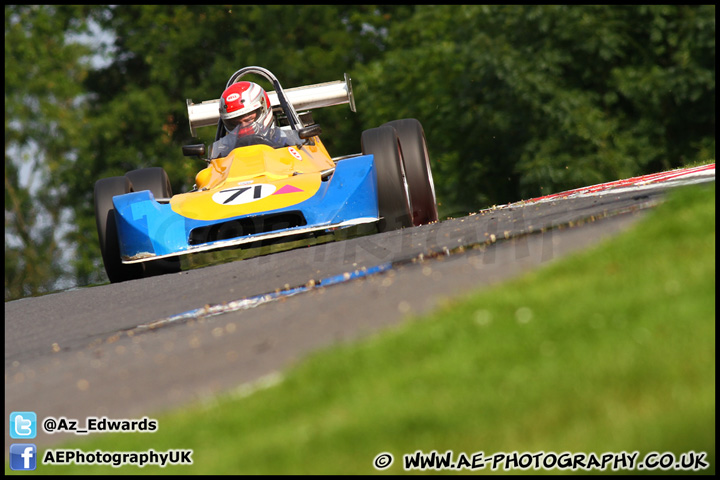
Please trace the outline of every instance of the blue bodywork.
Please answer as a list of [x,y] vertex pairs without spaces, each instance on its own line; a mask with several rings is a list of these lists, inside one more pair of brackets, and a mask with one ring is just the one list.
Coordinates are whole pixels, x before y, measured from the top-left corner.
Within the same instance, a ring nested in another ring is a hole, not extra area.
[[170,204],[157,202],[149,190],[113,196],[122,262],[130,263],[165,256],[179,255],[228,246],[229,243],[238,244],[268,236],[267,232],[191,245],[190,240],[191,232],[196,229],[239,219],[292,211],[300,211],[306,221],[306,225],[271,231],[272,236],[294,235],[307,231],[329,229],[352,225],[355,220],[365,223],[378,219],[377,181],[375,163],[372,155],[363,155],[339,161],[332,176],[327,180],[322,182],[319,190],[313,197],[300,203],[278,210],[257,212],[253,214],[210,221],[187,218],[173,211]]

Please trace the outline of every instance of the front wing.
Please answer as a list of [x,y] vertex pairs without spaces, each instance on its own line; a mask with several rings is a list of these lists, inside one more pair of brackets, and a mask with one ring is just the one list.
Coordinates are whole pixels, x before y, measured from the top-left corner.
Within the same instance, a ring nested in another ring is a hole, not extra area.
[[284,208],[210,221],[187,218],[173,211],[171,205],[158,203],[149,190],[115,196],[113,200],[122,262],[128,264],[193,253],[231,247],[278,237],[286,237],[379,221],[376,172],[373,155],[363,155],[338,161],[334,174],[327,181],[323,181],[317,193],[307,200]]

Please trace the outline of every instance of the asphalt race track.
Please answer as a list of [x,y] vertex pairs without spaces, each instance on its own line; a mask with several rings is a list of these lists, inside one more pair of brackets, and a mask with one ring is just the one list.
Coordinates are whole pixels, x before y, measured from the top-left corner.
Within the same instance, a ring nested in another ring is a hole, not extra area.
[[[140,418],[222,393],[262,378],[278,378],[283,370],[310,352],[335,343],[356,340],[430,310],[447,299],[508,278],[594,244],[632,225],[677,185],[715,180],[713,167],[683,178],[645,179],[585,189],[481,211],[476,214],[419,227],[308,247],[175,274],[63,292],[5,303],[5,400],[6,420],[12,411],[35,411],[39,422],[46,417],[83,419],[92,416],[115,418]],[[69,439],[66,434],[39,434],[34,441],[40,447]],[[327,279],[349,279],[327,286]],[[6,430],[6,452],[13,441]]]

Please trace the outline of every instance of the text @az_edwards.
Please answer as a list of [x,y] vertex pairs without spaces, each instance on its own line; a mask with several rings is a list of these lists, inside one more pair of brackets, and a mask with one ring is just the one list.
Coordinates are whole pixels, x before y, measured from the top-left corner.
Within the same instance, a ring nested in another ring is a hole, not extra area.
[[106,417],[87,417],[83,426],[77,419],[69,419],[65,417],[61,417],[57,419],[53,417],[47,417],[42,421],[42,426],[45,433],[51,434],[60,432],[71,433],[82,435],[94,432],[146,432],[150,433],[158,431],[158,424],[157,420],[144,417],[141,419],[110,419]]

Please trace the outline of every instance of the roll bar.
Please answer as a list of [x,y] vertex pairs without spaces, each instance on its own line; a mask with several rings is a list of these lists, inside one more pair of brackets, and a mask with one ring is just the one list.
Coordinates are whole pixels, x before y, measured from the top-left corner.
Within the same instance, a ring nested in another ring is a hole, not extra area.
[[[352,111],[356,111],[355,104],[350,77],[346,73],[343,80],[292,88],[284,90],[274,75],[266,69],[254,66],[249,66],[237,71],[229,78],[226,88],[233,84],[246,74],[257,74],[267,79],[276,90],[267,92],[272,108],[281,108],[287,117],[292,130],[298,130],[304,126],[296,110],[309,110],[348,103]],[[194,104],[191,99],[186,99],[191,135],[195,137],[197,128],[206,126],[219,125],[220,118],[219,111],[220,100],[216,99]]]

